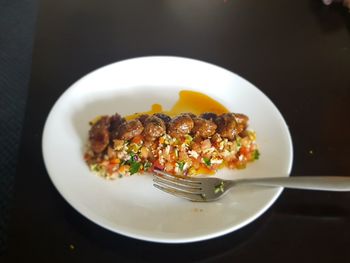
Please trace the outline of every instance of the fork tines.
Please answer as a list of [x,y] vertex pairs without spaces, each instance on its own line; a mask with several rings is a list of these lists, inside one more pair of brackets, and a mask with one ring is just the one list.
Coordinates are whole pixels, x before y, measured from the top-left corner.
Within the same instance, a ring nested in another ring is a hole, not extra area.
[[154,170],[154,174],[155,178],[153,180],[155,187],[167,193],[180,197],[193,201],[205,201],[205,197],[201,191],[201,181],[195,178],[190,178],[178,176],[174,176],[159,170]]

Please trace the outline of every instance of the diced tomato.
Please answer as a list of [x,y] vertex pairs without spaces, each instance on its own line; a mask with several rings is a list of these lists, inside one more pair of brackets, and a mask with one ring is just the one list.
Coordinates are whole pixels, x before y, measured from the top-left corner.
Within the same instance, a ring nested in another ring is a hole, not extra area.
[[173,173],[175,167],[175,163],[169,162],[168,161],[165,165],[164,169],[166,172]]
[[109,163],[114,164],[119,164],[120,163],[120,159],[116,158],[109,161],[111,162]]
[[242,146],[240,149],[240,153],[244,155],[247,155],[250,151],[250,149],[246,147]]
[[253,160],[253,155],[251,151],[246,154],[245,155],[246,160],[249,161]]
[[161,170],[164,170],[164,165],[161,164],[158,159],[156,160],[155,160],[153,164],[154,168]]
[[143,140],[143,136],[141,135],[137,135],[139,136],[135,136],[132,140],[132,142],[136,144],[140,144]]
[[109,174],[111,174],[115,171],[113,170],[116,166],[116,164],[109,164],[107,167],[107,173]]

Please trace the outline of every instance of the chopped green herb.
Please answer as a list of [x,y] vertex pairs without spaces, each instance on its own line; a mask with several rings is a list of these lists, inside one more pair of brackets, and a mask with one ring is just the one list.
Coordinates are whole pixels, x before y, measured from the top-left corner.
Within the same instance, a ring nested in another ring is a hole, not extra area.
[[182,171],[183,171],[185,164],[185,162],[183,161],[179,161],[181,162],[177,162],[178,166],[181,172]]
[[99,172],[101,170],[101,166],[98,164],[91,164],[90,167],[91,170],[95,172]]
[[208,166],[211,166],[211,160],[208,158],[204,157],[203,159],[204,163]]
[[260,152],[257,150],[255,150],[253,154],[255,160],[258,160],[260,156]]
[[137,162],[131,162],[130,166],[130,170],[129,171],[131,175],[137,173],[139,170],[141,166],[141,163]]
[[152,165],[150,162],[146,161],[144,164],[144,171],[147,171]]
[[241,146],[241,136],[240,138],[237,134],[236,138],[236,142],[238,149],[236,150],[239,150]]
[[124,176],[122,174],[118,174],[118,177],[121,178]]
[[219,183],[221,184],[215,186],[214,189],[214,193],[217,194],[217,193],[222,192],[223,194],[224,190],[224,182]]
[[99,164],[91,164],[90,167],[90,169],[94,172],[98,173],[100,176],[104,177],[108,177],[108,174],[104,166],[103,166]]
[[97,164],[91,164],[90,166],[90,170],[95,171],[96,169]]

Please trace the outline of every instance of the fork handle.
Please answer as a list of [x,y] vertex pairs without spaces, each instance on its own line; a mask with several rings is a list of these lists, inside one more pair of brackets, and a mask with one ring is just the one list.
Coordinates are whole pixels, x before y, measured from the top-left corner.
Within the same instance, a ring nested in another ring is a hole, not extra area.
[[297,189],[315,190],[332,191],[350,191],[350,176],[302,176],[298,177],[278,177],[250,179],[244,179],[235,181],[235,184],[249,184],[265,186],[281,187]]

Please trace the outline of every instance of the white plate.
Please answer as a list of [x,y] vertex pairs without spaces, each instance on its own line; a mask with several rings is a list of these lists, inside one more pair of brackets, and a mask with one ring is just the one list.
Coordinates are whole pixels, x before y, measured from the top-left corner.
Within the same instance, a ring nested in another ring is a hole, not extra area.
[[179,91],[184,89],[203,92],[225,105],[230,111],[245,113],[250,117],[250,127],[257,132],[257,139],[261,154],[260,159],[248,165],[247,169],[236,171],[222,170],[217,175],[226,178],[281,176],[289,176],[292,164],[292,145],[289,130],[281,114],[271,101],[259,90],[246,80],[222,68],[203,62],[191,59],[174,57],[142,57],[119,62],[106,66],[87,75],[70,87],[56,102],[47,119],[43,134],[43,152],[46,168],[53,183],[64,198],[80,213],[101,226],[126,236],[144,240],[169,243],[178,243],[204,240],[232,232],[254,220],[272,205],[281,192],[283,188],[238,187],[220,200],[212,203],[195,203],[173,197],[153,188],[151,176],[133,176],[112,181],[105,180],[91,173],[83,159],[83,152],[89,129],[88,122],[97,115],[119,113],[123,115],[148,110],[153,103],[160,103],[168,110],[177,99]]

